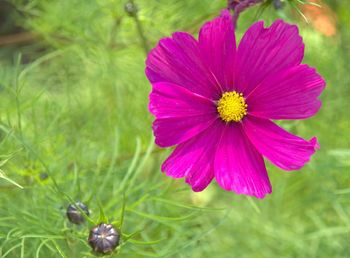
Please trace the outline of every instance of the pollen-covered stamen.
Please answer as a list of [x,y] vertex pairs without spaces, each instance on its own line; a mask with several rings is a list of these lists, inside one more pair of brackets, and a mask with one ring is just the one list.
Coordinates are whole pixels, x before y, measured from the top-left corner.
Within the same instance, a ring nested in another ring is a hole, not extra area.
[[237,93],[236,91],[232,91],[230,92],[225,92],[217,103],[217,110],[221,119],[226,122],[230,122],[233,121],[238,122],[242,120],[243,118],[247,113],[247,105],[244,98],[242,93]]

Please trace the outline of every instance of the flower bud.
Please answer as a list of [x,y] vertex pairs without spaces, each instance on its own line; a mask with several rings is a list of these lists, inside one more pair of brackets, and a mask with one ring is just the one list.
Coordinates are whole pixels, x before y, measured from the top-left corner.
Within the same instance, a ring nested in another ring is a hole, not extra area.
[[135,16],[138,10],[137,7],[133,1],[129,1],[125,4],[124,8],[125,12],[130,16]]
[[46,173],[44,172],[40,173],[39,176],[40,180],[44,181],[45,180],[50,176]]
[[280,0],[274,0],[273,3],[275,9],[278,10],[283,8],[283,2]]
[[116,229],[110,224],[101,223],[90,230],[88,241],[89,244],[96,253],[98,253],[105,254],[110,253],[118,246],[120,238],[120,235]]
[[83,215],[82,215],[80,210],[77,207],[84,211],[85,214],[88,215],[90,214],[87,206],[81,202],[76,202],[75,204],[71,204],[67,207],[67,211],[66,213],[68,218],[71,223],[76,224],[80,224],[84,223],[85,220]]

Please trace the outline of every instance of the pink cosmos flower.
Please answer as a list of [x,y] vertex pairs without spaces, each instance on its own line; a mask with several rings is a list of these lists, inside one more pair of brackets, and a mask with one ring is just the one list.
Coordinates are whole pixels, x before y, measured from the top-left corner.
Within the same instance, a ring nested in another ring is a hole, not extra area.
[[146,62],[146,74],[152,85],[150,97],[149,110],[156,118],[153,124],[156,143],[161,147],[177,146],[162,166],[162,171],[174,178],[186,178],[186,182],[191,185],[194,191],[202,191],[214,178],[223,189],[260,198],[271,192],[271,186],[264,162],[263,156],[277,166],[285,170],[297,170],[304,166],[319,147],[316,138],[305,140],[286,131],[270,120],[279,119],[304,119],[315,115],[322,104],[318,98],[325,86],[325,81],[313,68],[301,63],[304,55],[304,46],[297,27],[280,20],[275,21],[269,28],[264,28],[262,20],[254,24],[246,31],[237,49],[232,21],[229,11],[223,11],[220,17],[206,23],[200,30],[198,41],[188,33],[176,32],[169,38],[161,39],[158,45],[150,52]]

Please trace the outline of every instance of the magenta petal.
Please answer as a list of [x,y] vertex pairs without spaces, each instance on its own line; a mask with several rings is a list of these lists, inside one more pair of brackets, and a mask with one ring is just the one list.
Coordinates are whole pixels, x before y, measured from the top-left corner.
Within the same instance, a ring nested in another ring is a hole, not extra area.
[[202,52],[203,60],[215,77],[219,87],[224,91],[231,90],[233,85],[234,66],[236,47],[234,29],[231,16],[228,10],[222,12],[221,16],[204,24],[201,29],[199,35],[199,46]]
[[285,170],[296,170],[301,168],[309,161],[311,156],[315,153],[315,150],[319,148],[319,146],[315,137],[307,141],[286,131],[269,120],[252,117],[247,117],[244,122],[243,125],[245,132],[252,143],[260,153],[270,160],[275,165]]
[[239,45],[236,56],[236,70],[235,87],[237,91],[242,92],[247,95],[265,78],[272,74],[276,74],[280,71],[290,67],[292,67],[301,63],[304,53],[304,47],[302,39],[299,35],[297,26],[290,25],[281,20],[277,20],[268,28],[263,27],[263,21],[260,21],[251,26],[244,35]]
[[310,117],[317,113],[322,103],[317,98],[321,93],[325,86],[325,82],[321,76],[312,68],[306,65],[300,65],[288,69],[275,75],[272,75],[267,78],[247,96],[248,110],[249,114],[263,118],[276,119],[302,119]]
[[207,114],[212,113],[215,117],[216,111],[216,107],[214,102],[204,97],[190,91],[180,86],[171,83],[163,82],[158,83],[154,83],[152,86],[152,91],[150,95],[150,100],[149,109],[152,114],[157,118],[181,117]]
[[217,118],[216,105],[210,100],[174,84],[163,82],[161,83],[156,83],[152,85],[153,89],[150,95],[150,100],[149,109],[157,118],[153,124],[153,129],[155,137],[155,142],[162,147],[166,147],[178,144],[186,141],[200,133],[211,125]]
[[162,147],[167,147],[182,143],[197,135],[210,126],[217,118],[211,114],[204,114],[206,115],[196,116],[174,117],[168,118],[156,119],[153,123],[152,127],[154,132],[156,144]]
[[221,127],[216,123],[196,137],[188,141],[177,146],[176,148],[166,161],[162,164],[162,170],[169,176],[176,178],[186,177],[186,182],[191,185],[194,191],[201,191],[207,187],[214,177],[213,160],[215,154],[216,146],[221,134]]
[[219,185],[226,190],[235,192],[238,194],[244,194],[254,196],[258,198],[263,198],[266,194],[271,193],[271,186],[262,156],[256,150],[244,133],[240,124],[234,124],[229,126],[223,125],[221,126],[224,127],[222,137],[217,149],[214,162],[215,178]]
[[146,74],[151,83],[162,82],[170,82],[186,88],[191,91],[207,97],[217,96],[216,86],[212,84],[213,79],[207,68],[203,64],[197,41],[188,33],[177,32],[172,35],[172,38],[165,38],[161,40],[157,46],[150,52],[146,61]]

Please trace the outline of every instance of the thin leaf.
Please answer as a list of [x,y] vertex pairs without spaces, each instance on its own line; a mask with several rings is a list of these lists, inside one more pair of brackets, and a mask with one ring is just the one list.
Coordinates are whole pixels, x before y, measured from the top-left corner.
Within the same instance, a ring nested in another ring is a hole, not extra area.
[[1,169],[0,171],[0,178],[1,178],[16,186],[21,189],[23,189],[23,186],[22,186],[13,180],[7,177],[3,171]]

